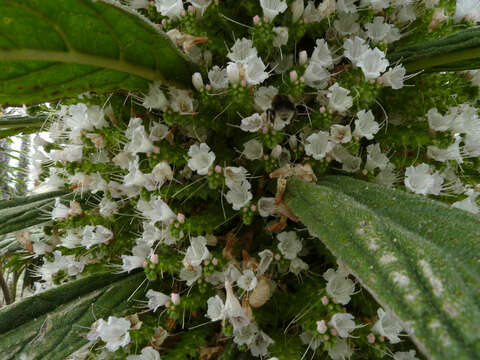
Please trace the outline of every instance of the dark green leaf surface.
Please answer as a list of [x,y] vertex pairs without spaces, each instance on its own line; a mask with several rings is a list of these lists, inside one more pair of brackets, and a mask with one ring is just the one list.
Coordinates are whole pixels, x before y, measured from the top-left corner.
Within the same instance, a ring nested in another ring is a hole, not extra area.
[[450,71],[457,71],[475,69],[480,68],[480,28],[471,28],[441,38],[412,46],[398,51],[388,56],[390,63],[398,61],[402,63],[409,73],[423,70],[427,72]]
[[6,200],[0,201],[0,235],[23,229],[50,220],[51,216],[48,215],[51,211],[56,197],[66,196],[67,192],[65,191],[56,191],[32,196],[21,197],[11,200]]
[[42,114],[35,116],[0,116],[0,138],[4,138],[10,136],[16,135],[21,133],[26,134],[34,133],[40,131],[48,117],[47,115]]
[[383,307],[390,309],[401,321],[419,348],[429,359],[448,360],[477,360],[480,350],[480,223],[478,218],[458,209],[452,209],[444,204],[404,192],[341,176],[331,176],[323,179],[316,186],[294,178],[289,181],[285,198],[288,204],[300,219],[336,256],[342,260],[363,285]]
[[43,102],[63,97],[71,97],[87,91],[106,92],[120,89],[129,90],[145,90],[148,86],[148,82],[158,80],[180,86],[189,86],[195,67],[176,47],[165,34],[147,20],[120,5],[115,5],[107,1],[75,0],[0,0],[0,104],[27,104]]
[[144,295],[144,290],[139,290],[131,297],[144,279],[144,273],[138,273],[127,277],[108,273],[100,273],[67,284],[27,298],[18,303],[0,309],[0,352],[2,360],[19,359],[27,359],[35,360],[39,359],[62,360],[88,342],[82,335],[87,333],[91,324],[98,318],[107,318],[111,315],[121,316],[125,310],[132,306],[133,301]]

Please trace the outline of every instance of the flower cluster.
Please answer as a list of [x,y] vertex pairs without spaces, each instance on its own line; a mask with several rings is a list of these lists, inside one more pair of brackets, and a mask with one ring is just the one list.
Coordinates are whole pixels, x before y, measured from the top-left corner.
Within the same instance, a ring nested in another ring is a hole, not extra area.
[[68,188],[77,199],[67,202],[59,199],[47,215],[54,224],[44,227],[45,239],[32,239],[34,256],[43,258],[36,269],[38,293],[79,276],[111,269],[124,273],[144,271],[148,286],[138,291],[144,298],[130,313],[144,307],[139,314],[98,320],[86,335],[93,353],[104,359],[110,351],[129,360],[175,358],[171,349],[177,346],[209,358],[229,347],[233,351],[249,351],[253,357],[280,359],[299,358],[310,349],[333,359],[349,359],[357,350],[363,358],[378,359],[389,353],[397,360],[418,359],[406,334],[392,314],[366,295],[356,303],[356,280],[340,261],[337,270],[331,267],[335,260],[313,235],[302,229],[283,201],[271,173],[296,168],[310,181],[325,174],[342,174],[444,200],[457,208],[478,214],[480,139],[480,120],[475,102],[480,82],[479,72],[421,75],[408,73],[402,64],[388,61],[387,53],[412,42],[412,38],[454,31],[455,24],[476,22],[480,10],[477,0],[458,0],[455,7],[443,5],[443,1],[361,0],[288,1],[264,0],[250,2],[198,0],[130,0],[121,2],[157,23],[186,55],[206,71],[192,75],[192,91],[154,83],[142,94],[87,95],[77,101],[60,104],[52,114],[48,138],[36,137],[33,167],[37,192]]

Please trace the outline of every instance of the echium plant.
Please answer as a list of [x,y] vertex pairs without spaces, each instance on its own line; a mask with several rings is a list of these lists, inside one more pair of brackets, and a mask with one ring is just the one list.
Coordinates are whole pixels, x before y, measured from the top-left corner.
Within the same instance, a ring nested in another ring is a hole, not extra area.
[[35,181],[31,195],[0,202],[1,276],[4,299],[11,299],[8,280],[1,274],[23,272],[24,299],[0,309],[0,359],[125,359],[129,360],[208,359],[444,359],[480,359],[480,232],[478,196],[480,192],[480,122],[478,105],[480,80],[480,3],[476,0],[223,0],[94,0],[0,0],[0,102],[6,107],[27,104],[25,116],[0,117],[1,137],[34,133],[31,175]]

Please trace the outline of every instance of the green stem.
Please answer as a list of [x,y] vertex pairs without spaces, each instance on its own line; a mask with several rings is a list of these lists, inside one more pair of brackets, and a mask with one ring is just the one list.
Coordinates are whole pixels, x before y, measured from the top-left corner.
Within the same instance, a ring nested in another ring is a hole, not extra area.
[[[425,70],[433,68],[439,68],[445,65],[452,65],[463,61],[476,59],[480,58],[480,47],[475,47],[461,50],[451,53],[447,53],[434,56],[436,57],[427,57],[414,61],[405,64],[405,68],[409,73],[421,70]],[[466,68],[462,70],[470,70]],[[472,66],[473,68],[478,66]]]

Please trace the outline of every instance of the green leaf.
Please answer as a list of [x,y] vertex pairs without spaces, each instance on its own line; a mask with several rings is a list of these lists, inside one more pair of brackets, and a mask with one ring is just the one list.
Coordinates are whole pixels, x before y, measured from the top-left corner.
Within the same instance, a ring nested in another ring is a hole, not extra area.
[[391,310],[401,321],[421,351],[430,359],[445,360],[454,359],[458,360],[477,359],[480,352],[480,227],[479,219],[464,211],[450,208],[445,204],[397,190],[341,176],[331,176],[323,179],[316,186],[294,178],[289,181],[285,198],[288,205],[312,233],[316,234],[332,253],[343,261],[360,282],[376,299],[382,306]]
[[21,134],[29,134],[39,132],[46,121],[49,115],[44,114],[40,114],[35,116],[0,116],[0,139],[11,136]]
[[429,72],[470,70],[480,68],[480,28],[470,28],[444,37],[439,39],[429,41],[402,49],[388,56],[390,63],[400,61],[409,73],[422,70]]
[[33,360],[39,359],[62,360],[88,342],[82,335],[87,333],[91,324],[98,318],[106,318],[111,315],[122,316],[127,309],[131,307],[133,301],[143,296],[144,290],[136,291],[145,278],[143,272],[130,276],[101,273],[80,279],[27,298],[19,302],[0,309],[0,351],[3,360],[27,358]]
[[27,104],[43,102],[64,97],[71,97],[88,91],[105,92],[122,89],[127,90],[144,90],[148,88],[148,83],[157,80],[182,87],[190,86],[192,74],[196,68],[176,47],[166,34],[140,15],[120,5],[109,1],[73,0],[0,0],[0,104]]
[[45,222],[50,220],[47,212],[51,211],[54,201],[56,197],[68,197],[67,191],[55,191],[36,195],[16,198],[12,200],[6,200],[0,201],[0,235],[5,234]]

